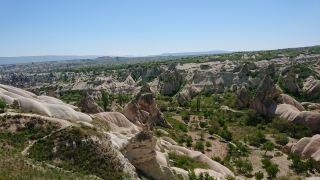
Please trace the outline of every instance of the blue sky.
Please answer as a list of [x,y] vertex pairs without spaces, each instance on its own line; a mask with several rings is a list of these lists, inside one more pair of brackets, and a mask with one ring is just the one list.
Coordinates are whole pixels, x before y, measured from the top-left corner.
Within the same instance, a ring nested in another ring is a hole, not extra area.
[[151,55],[163,53],[218,50],[241,51],[260,50],[307,46],[320,45],[320,0],[314,0],[231,0],[227,1],[219,0],[147,0],[143,1],[137,0],[116,0],[112,1],[100,0],[32,0],[25,1],[19,0],[0,0],[0,56],[64,55]]

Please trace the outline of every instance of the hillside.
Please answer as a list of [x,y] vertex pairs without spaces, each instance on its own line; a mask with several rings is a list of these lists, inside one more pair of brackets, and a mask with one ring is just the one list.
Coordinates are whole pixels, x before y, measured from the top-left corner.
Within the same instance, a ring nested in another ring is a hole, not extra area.
[[[0,174],[6,174],[0,178],[18,179],[23,177],[55,179],[59,178],[102,179],[197,179],[295,179],[320,176],[319,136],[320,126],[320,46],[276,50],[177,57],[153,57],[138,63],[141,58],[134,58],[129,61],[125,58],[113,59],[114,65],[103,65],[105,59],[70,61],[58,61],[61,65],[66,62],[70,68],[57,71],[46,72],[40,69],[43,64],[16,66],[1,66],[0,107],[2,111],[0,125],[1,133]],[[46,68],[52,69],[60,64],[55,65]]]

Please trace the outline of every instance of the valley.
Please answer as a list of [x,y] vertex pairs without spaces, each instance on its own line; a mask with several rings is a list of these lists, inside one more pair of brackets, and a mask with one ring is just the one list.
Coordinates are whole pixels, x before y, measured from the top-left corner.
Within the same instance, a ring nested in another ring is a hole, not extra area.
[[272,50],[191,56],[165,56],[126,58],[122,57],[103,57],[93,59],[27,63],[0,66],[0,179],[21,179],[25,177],[53,179],[146,179],[166,180],[175,179],[181,180],[242,179],[305,179],[320,176],[320,46]]

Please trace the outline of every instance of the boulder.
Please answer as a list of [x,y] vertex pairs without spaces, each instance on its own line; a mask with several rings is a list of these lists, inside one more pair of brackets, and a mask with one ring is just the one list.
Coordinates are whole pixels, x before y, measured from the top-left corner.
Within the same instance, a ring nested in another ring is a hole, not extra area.
[[275,99],[280,95],[280,91],[275,85],[273,81],[269,75],[267,75],[269,74],[265,75],[263,79],[257,88],[253,97],[251,101],[250,102],[250,107],[251,109],[255,109],[259,114],[262,114],[267,115],[268,114],[267,110],[271,105],[275,103]]
[[104,111],[94,100],[89,94],[87,91],[84,91],[82,95],[81,101],[80,101],[79,105],[81,109],[82,112],[91,113],[95,114],[96,113],[104,112]]
[[240,89],[237,90],[236,95],[237,96],[236,101],[238,105],[239,108],[247,108],[249,103],[249,91],[243,84]]
[[298,155],[303,159],[306,159],[310,157],[314,158],[316,160],[318,167],[320,164],[320,135],[318,134],[311,137],[305,137],[301,139],[296,143],[289,143],[283,147],[282,151],[286,153],[294,153]]
[[290,96],[285,94],[282,94],[278,97],[277,102],[283,104],[287,104],[291,105],[295,107],[300,111],[305,111],[305,109],[300,103]]

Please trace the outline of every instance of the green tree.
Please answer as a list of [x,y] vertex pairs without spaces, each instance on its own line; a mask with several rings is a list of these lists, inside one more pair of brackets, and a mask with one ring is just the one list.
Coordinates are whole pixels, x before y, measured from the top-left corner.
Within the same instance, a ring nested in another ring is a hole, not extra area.
[[206,144],[205,144],[207,148],[211,147],[212,145],[210,141],[206,141]]
[[121,92],[119,92],[118,95],[118,101],[120,105],[121,106],[122,106],[123,100],[123,96]]
[[104,111],[107,111],[107,108],[109,104],[109,96],[105,91],[101,90],[102,97],[103,107]]
[[200,105],[201,99],[200,101],[200,97],[198,94],[196,101],[196,108],[198,113],[200,110]]
[[243,168],[244,175],[245,174],[250,174],[253,170],[253,166],[251,162],[247,159],[244,161]]
[[201,141],[197,141],[195,145],[194,144],[194,149],[198,151],[204,152],[204,143]]
[[270,159],[268,158],[263,158],[261,161],[263,165],[265,168],[271,165],[272,163]]
[[310,171],[313,171],[314,167],[316,163],[316,160],[313,158],[311,157],[310,156],[306,162],[307,169]]
[[278,165],[276,164],[272,164],[266,168],[266,170],[268,174],[269,177],[271,178],[275,178],[277,173],[279,172]]
[[201,128],[205,128],[207,125],[207,123],[205,122],[200,122],[200,126]]
[[262,180],[264,176],[264,174],[260,171],[256,172],[254,175],[256,180]]
[[213,134],[217,131],[212,127],[209,127],[208,130],[209,135],[210,133],[210,138],[213,138]]
[[193,140],[191,136],[187,136],[186,141],[187,148],[188,147],[192,147],[192,144]]
[[274,144],[270,141],[266,141],[268,142],[265,142],[262,146],[261,150],[265,150],[265,156],[267,152],[268,151],[272,151],[274,148]]
[[201,140],[205,140],[204,139],[205,134],[204,131],[201,131],[198,135],[199,135]]

